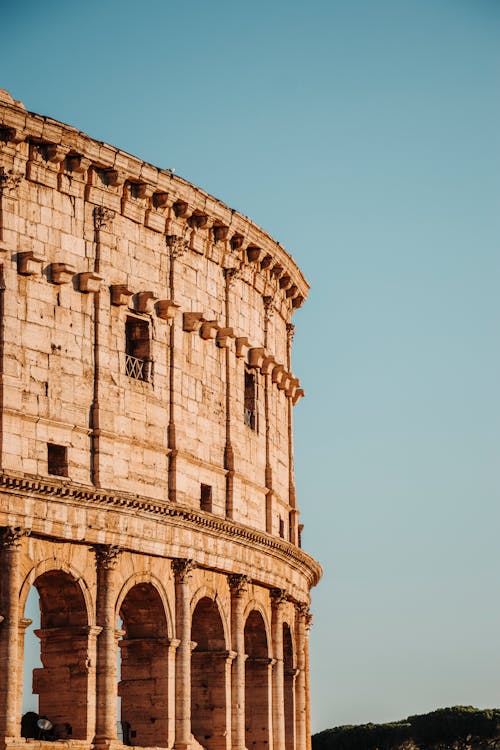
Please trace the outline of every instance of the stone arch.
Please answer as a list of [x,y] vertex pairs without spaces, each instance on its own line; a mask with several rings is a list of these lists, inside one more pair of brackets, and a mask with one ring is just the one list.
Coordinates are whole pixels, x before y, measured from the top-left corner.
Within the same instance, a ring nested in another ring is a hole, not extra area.
[[230,629],[228,619],[220,602],[220,598],[217,591],[210,587],[205,585],[198,588],[191,598],[191,617],[194,614],[196,607],[201,599],[206,598],[211,599],[218,610],[224,633],[225,646],[228,650],[231,642]]
[[123,629],[119,646],[121,653],[121,671],[118,693],[121,699],[121,719],[124,744],[146,747],[167,747],[169,728],[169,673],[171,669],[169,627],[167,613],[161,590],[149,576],[140,576],[130,581],[123,587],[117,600],[116,610],[122,621]]
[[295,661],[293,641],[293,634],[289,624],[285,621],[282,626],[283,632],[283,661],[284,683],[284,707],[285,729],[285,750],[294,750],[295,744],[295,692],[294,688],[295,682]]
[[151,584],[156,590],[161,600],[167,624],[168,638],[174,638],[175,620],[172,614],[172,608],[169,601],[167,593],[161,581],[153,575],[149,573],[142,573],[130,576],[124,583],[117,597],[115,608],[117,617],[118,617],[124,600],[130,590],[135,586],[139,584]]
[[270,643],[264,618],[261,611],[253,607],[245,619],[244,635],[246,659],[245,666],[245,747],[249,750],[265,750],[270,746],[271,708],[271,660],[269,656]]
[[71,565],[57,557],[50,557],[34,565],[26,576],[21,586],[19,599],[20,611],[24,613],[26,603],[30,589],[34,582],[45,573],[52,571],[60,571],[66,573],[74,579],[81,589],[85,602],[89,625],[95,625],[95,609],[94,600],[87,582],[81,572]]
[[192,732],[197,741],[208,750],[225,750],[227,743],[230,707],[227,698],[230,682],[230,663],[223,617],[216,596],[210,596],[207,590],[200,589],[195,597],[196,603],[192,611],[191,630],[191,640],[195,645],[191,659],[191,694]]
[[[93,607],[89,589],[78,572],[66,563],[52,558],[36,565],[26,577],[21,588],[20,597],[21,612],[25,607],[31,585],[38,591],[40,611],[40,628],[34,632],[40,641],[40,659],[43,667],[33,669],[33,693],[39,695],[39,714],[48,718],[54,726],[54,738],[59,739],[70,739],[85,740],[89,738],[92,715],[89,709],[89,697],[93,688],[95,673],[95,641],[96,629],[90,624],[93,619]],[[21,642],[20,649],[25,647]]]
[[246,622],[250,614],[254,611],[259,613],[263,620],[268,648],[267,655],[270,659],[272,655],[271,650],[272,637],[271,639],[271,625],[268,610],[259,602],[252,599],[246,605],[243,616],[243,621]]

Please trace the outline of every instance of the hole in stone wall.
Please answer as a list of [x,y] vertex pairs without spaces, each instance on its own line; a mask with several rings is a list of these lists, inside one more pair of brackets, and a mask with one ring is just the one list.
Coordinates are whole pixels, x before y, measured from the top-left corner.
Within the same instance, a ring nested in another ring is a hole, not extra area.
[[68,477],[67,447],[51,443],[47,443],[47,450],[48,473],[54,475]]
[[257,412],[257,399],[256,376],[255,372],[248,368],[246,368],[244,378],[244,423],[253,430],[256,430],[257,422],[256,416]]
[[279,536],[282,538],[284,538],[284,522],[283,518],[280,517],[279,520]]
[[200,506],[201,510],[208,512],[212,512],[212,486],[204,484],[201,484],[200,489]]

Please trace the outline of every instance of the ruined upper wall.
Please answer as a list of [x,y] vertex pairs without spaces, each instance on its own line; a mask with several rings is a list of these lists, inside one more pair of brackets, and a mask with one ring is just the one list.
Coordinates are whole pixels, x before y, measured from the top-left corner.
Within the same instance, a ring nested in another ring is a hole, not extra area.
[[309,286],[296,264],[283,247],[252,221],[199,188],[167,170],[162,170],[110,145],[95,140],[73,127],[25,110],[24,106],[0,89],[0,138],[13,155],[18,144],[26,141],[30,145],[27,172],[28,179],[42,180],[50,187],[68,187],[71,183],[80,185],[91,202],[121,213],[133,221],[171,237],[182,237],[194,252],[204,252],[208,243],[220,244],[224,249],[222,260],[237,266],[248,266],[257,271],[262,291],[277,291],[283,298],[283,313],[290,315],[307,297]]
[[6,94],[0,97],[0,255],[3,273],[1,370],[3,394],[1,468],[40,478],[52,475],[48,450],[60,451],[66,462],[64,476],[73,483],[181,504],[299,544],[299,530],[293,472],[292,407],[304,393],[291,368],[292,313],[306,298],[308,286],[292,258],[260,228],[195,186],[53,120],[29,113]]

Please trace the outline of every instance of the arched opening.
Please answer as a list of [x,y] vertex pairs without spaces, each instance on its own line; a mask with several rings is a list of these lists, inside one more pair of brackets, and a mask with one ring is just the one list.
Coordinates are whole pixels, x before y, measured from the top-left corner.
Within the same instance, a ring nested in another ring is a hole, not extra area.
[[196,644],[192,654],[191,669],[191,700],[192,732],[197,741],[208,750],[224,750],[227,746],[228,709],[227,692],[229,681],[229,666],[223,627],[218,607],[211,598],[205,597],[198,602],[193,613],[191,638]]
[[266,750],[269,746],[270,722],[270,702],[269,691],[270,687],[269,670],[270,663],[265,625],[261,614],[254,609],[248,617],[245,626],[244,632],[246,660],[245,665],[245,745],[248,750]]
[[285,725],[285,750],[294,750],[295,744],[295,712],[294,689],[295,674],[293,652],[293,643],[290,628],[287,623],[283,623],[283,645],[284,667],[284,703]]
[[[89,626],[87,609],[82,591],[76,580],[69,573],[59,570],[51,570],[39,576],[32,585],[38,592],[40,616],[39,627],[33,631],[39,640],[39,663],[37,650],[32,646],[26,649],[25,659],[27,667],[25,674],[26,683],[24,689],[25,704],[35,721],[27,721],[24,716],[21,731],[24,736],[35,737],[36,719],[34,712],[49,719],[53,727],[50,731],[50,737],[57,739],[87,739],[88,728],[89,676]],[[29,686],[29,664],[38,663],[43,666],[32,669],[32,696],[30,701]],[[30,592],[26,609],[36,606],[36,596]],[[20,625],[28,625],[30,620],[24,620]],[[35,703],[38,694],[38,707]]]
[[119,613],[123,628],[123,636],[119,643],[121,657],[120,678],[118,693],[121,700],[121,720],[124,744],[146,747],[156,746],[163,747],[168,746],[168,651],[169,645],[166,616],[160,596],[155,587],[149,583],[141,583],[132,587],[125,597]]

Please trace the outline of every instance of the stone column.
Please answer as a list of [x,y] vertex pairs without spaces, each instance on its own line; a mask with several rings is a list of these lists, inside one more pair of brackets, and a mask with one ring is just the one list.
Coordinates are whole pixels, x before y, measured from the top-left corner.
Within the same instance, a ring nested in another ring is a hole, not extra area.
[[175,696],[176,700],[175,713],[175,750],[187,750],[191,742],[191,609],[190,604],[191,594],[189,582],[191,577],[191,572],[197,565],[191,560],[178,558],[171,561],[175,579],[176,617],[176,633],[180,642],[176,654],[176,679]]
[[232,746],[233,750],[245,750],[245,664],[244,623],[243,619],[247,587],[249,580],[245,575],[230,575],[228,580],[231,593],[231,628],[232,650],[236,653],[231,670],[231,697],[232,711],[231,728]]
[[309,660],[309,637],[310,629],[312,624],[313,616],[312,614],[307,614],[305,624],[305,653],[304,657],[305,661],[305,681],[306,703],[306,732],[307,750],[311,750],[312,745],[311,730],[310,701],[310,683]]
[[95,746],[100,747],[109,747],[112,743],[117,741],[117,663],[116,620],[115,605],[116,601],[115,582],[115,571],[120,553],[120,549],[115,546],[103,545],[96,545],[94,549],[96,557],[97,575],[97,625],[102,629],[97,640],[96,701],[96,731]]
[[286,592],[281,589],[272,589],[270,593],[272,610],[272,619],[271,624],[273,656],[274,660],[272,674],[272,695],[273,745],[273,750],[285,750],[285,723],[284,672],[283,635],[283,606],[287,599]]
[[1,530],[0,538],[2,587],[3,597],[1,614],[3,618],[0,628],[0,672],[2,679],[0,689],[0,737],[18,738],[20,734],[20,717],[17,710],[18,706],[18,675],[22,673],[22,663],[19,665],[19,624],[20,552],[22,537],[30,533],[20,527],[6,527]]
[[300,603],[296,605],[296,642],[297,664],[297,675],[295,684],[296,696],[296,750],[307,750],[307,706],[306,683],[306,667],[305,652],[306,638],[305,634],[306,620],[308,613],[308,605],[304,603]]

